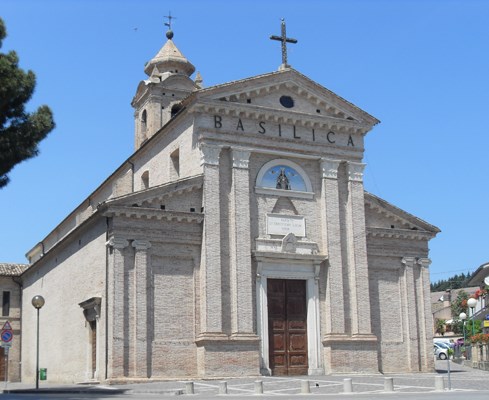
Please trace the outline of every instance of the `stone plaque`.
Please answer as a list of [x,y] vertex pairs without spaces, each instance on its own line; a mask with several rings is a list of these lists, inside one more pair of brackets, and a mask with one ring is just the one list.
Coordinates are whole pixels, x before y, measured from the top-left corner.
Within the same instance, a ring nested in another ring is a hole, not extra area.
[[287,235],[288,233],[292,233],[298,237],[305,237],[305,218],[302,216],[285,215],[275,214],[267,214],[267,234],[272,235]]

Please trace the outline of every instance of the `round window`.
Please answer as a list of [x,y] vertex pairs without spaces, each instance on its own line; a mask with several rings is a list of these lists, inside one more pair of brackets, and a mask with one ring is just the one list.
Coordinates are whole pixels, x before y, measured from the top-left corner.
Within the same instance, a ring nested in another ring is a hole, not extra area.
[[281,96],[279,100],[281,105],[287,108],[291,108],[294,107],[294,101],[292,97],[283,95],[285,96]]

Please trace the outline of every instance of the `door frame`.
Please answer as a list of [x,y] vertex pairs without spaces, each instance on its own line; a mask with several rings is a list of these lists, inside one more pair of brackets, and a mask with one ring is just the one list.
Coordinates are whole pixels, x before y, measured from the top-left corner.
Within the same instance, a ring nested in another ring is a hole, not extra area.
[[269,360],[269,344],[268,311],[267,284],[268,279],[289,279],[306,280],[307,325],[308,355],[308,375],[320,375],[324,374],[324,369],[321,354],[320,325],[319,298],[319,284],[320,260],[312,260],[296,262],[286,259],[284,260],[257,260],[256,300],[257,314],[257,333],[260,338],[260,371],[262,375],[271,376],[271,370]]

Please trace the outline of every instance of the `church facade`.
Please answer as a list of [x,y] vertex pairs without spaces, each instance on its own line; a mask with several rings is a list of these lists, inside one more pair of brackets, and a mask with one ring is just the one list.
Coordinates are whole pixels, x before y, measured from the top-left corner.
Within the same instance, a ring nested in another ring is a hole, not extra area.
[[[23,326],[35,326],[36,315],[29,299],[42,294],[40,366],[47,368],[50,382],[113,381],[172,378],[323,374],[359,372],[412,372],[433,370],[428,243],[440,230],[364,190],[363,179],[364,136],[378,123],[377,119],[283,63],[278,71],[203,89],[200,77],[190,79],[195,69],[176,47],[169,30],[166,43],[145,68],[148,78],[140,83],[132,103],[135,110],[135,152],[47,236],[27,254],[32,266],[23,274]],[[22,377],[27,380],[35,374],[35,331],[25,329],[22,336]]]

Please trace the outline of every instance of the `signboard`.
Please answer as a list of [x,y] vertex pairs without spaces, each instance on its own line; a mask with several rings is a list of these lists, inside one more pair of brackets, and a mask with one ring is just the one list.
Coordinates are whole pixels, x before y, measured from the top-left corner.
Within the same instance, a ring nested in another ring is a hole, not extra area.
[[484,320],[483,323],[484,323],[483,326],[484,327],[486,328],[489,327],[489,320]]
[[275,214],[267,214],[267,234],[272,235],[286,235],[292,233],[298,237],[305,237],[305,218],[302,216],[287,215]]
[[0,332],[1,346],[5,348],[7,348],[11,347],[12,343],[13,336],[13,331],[9,321],[6,321],[3,326],[2,330]]

